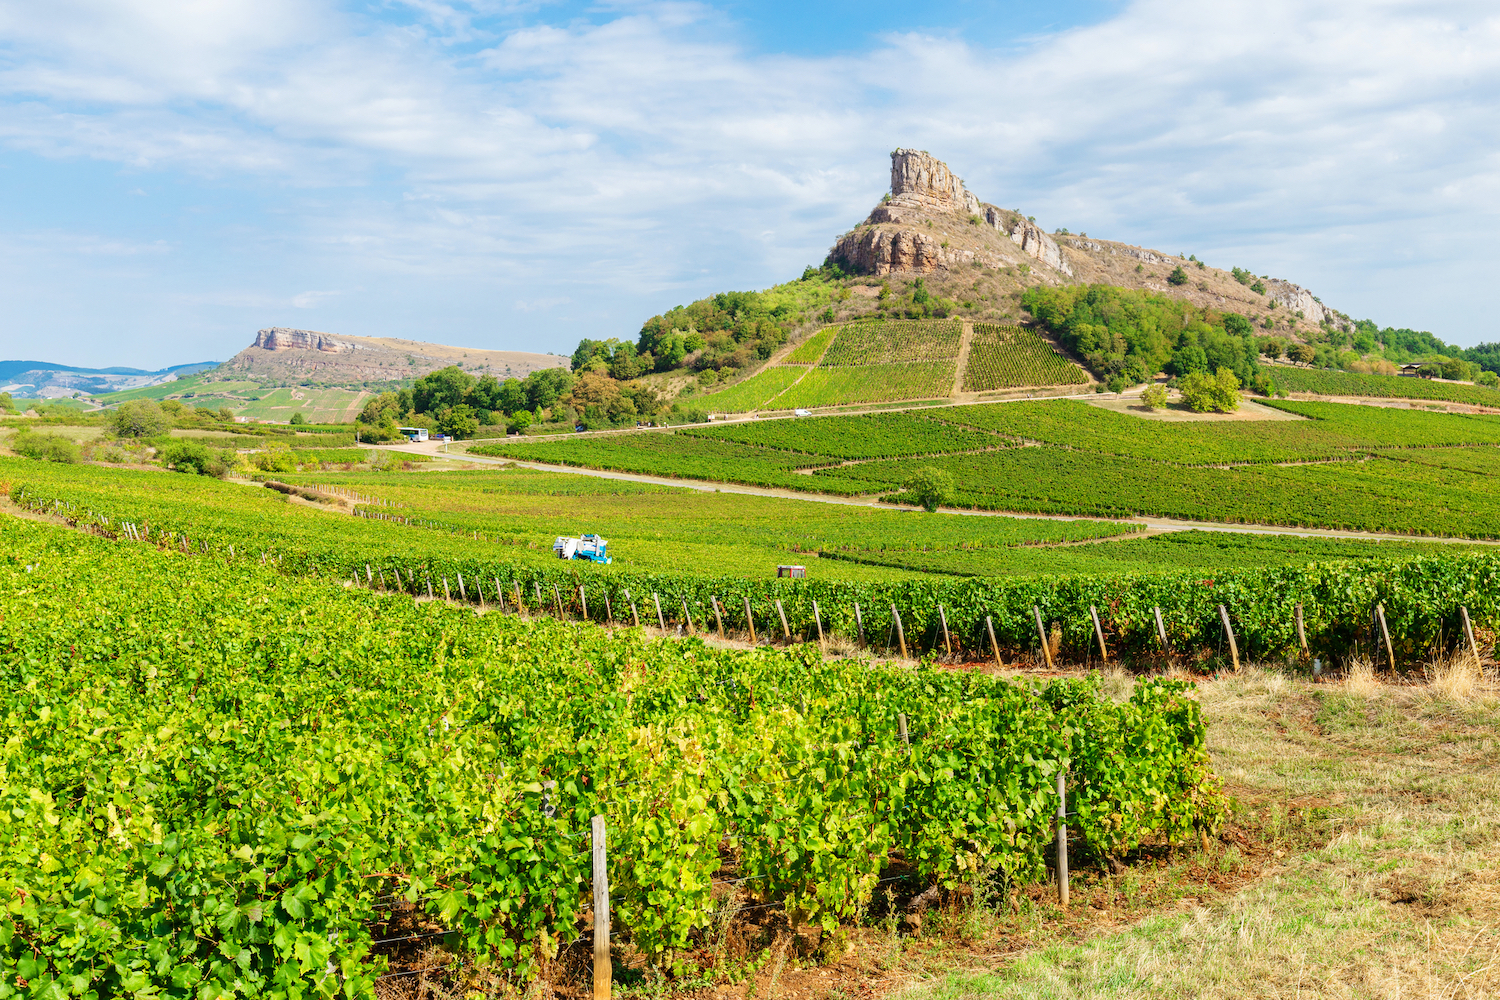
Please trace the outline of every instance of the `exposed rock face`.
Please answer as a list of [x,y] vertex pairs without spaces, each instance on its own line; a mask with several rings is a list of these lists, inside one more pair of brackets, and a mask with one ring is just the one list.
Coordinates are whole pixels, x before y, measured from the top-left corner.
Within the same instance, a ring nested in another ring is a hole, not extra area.
[[892,153],[891,186],[892,201],[941,209],[976,213],[980,212],[980,201],[965,188],[963,181],[951,172],[947,165],[925,152],[898,148]]
[[308,330],[285,328],[267,328],[257,332],[255,347],[270,351],[281,351],[301,349],[317,350],[327,353],[342,353],[358,349],[356,344],[334,338],[328,334]]
[[1295,313],[1301,311],[1306,319],[1314,323],[1321,323],[1330,316],[1321,303],[1315,300],[1311,292],[1293,283],[1278,279],[1270,279],[1267,283],[1267,299]]
[[898,149],[892,153],[891,195],[873,210],[862,226],[838,240],[830,255],[855,272],[879,274],[902,272],[930,273],[938,268],[978,264],[999,269],[1021,262],[982,235],[985,230],[1000,232],[1028,258],[1069,276],[1074,272],[1055,241],[1019,213],[981,202],[943,162],[922,151]]

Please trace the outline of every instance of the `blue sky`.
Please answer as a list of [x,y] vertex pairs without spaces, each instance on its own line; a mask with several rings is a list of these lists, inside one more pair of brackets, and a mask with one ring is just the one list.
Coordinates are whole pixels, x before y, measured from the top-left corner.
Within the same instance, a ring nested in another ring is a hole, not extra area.
[[1491,321],[1500,187],[1500,19],[1492,3],[1394,0],[1282,0],[893,3],[555,3],[500,0],[53,0],[0,4],[0,357],[148,367],[230,357],[267,325],[566,354],[580,337],[633,336],[649,315],[720,289],[762,287],[797,275],[886,190],[890,148],[922,147],[948,161],[982,199],[1024,210],[1050,229],[1061,226],[1292,279],[1350,315],[1429,330],[1461,345],[1500,338]]

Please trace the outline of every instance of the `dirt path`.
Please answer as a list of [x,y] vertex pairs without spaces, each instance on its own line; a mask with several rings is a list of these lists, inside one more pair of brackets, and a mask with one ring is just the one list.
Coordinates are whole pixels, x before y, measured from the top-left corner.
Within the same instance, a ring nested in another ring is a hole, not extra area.
[[961,341],[957,358],[955,378],[950,396],[957,400],[963,395],[962,390],[964,379],[968,364],[974,333],[973,323],[965,321],[962,325]]

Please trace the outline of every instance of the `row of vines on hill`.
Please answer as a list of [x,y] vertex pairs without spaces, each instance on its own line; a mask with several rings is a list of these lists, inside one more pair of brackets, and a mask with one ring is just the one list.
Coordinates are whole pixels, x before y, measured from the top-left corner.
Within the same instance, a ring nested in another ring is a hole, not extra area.
[[1080,367],[1069,362],[1034,331],[1020,327],[975,322],[963,385],[964,391],[981,391],[1034,386],[1044,386],[1088,383],[1089,377]]
[[[744,601],[762,634],[779,627],[780,614],[797,634],[810,635],[819,617],[827,632],[878,639],[892,634],[896,612],[912,635],[935,636],[943,616],[960,647],[987,652],[988,627],[1011,656],[1028,654],[1038,647],[1035,613],[1060,626],[1065,645],[1086,656],[1092,633],[1090,608],[1096,608],[1118,651],[1148,654],[1156,649],[1154,608],[1160,608],[1173,648],[1182,651],[1216,648],[1224,638],[1217,607],[1224,604],[1249,648],[1264,656],[1285,654],[1295,648],[1294,607],[1303,604],[1308,635],[1317,648],[1341,656],[1366,639],[1370,609],[1383,602],[1393,637],[1409,659],[1419,659],[1440,636],[1453,640],[1459,606],[1467,606],[1480,621],[1500,623],[1500,555],[1487,552],[1253,569],[1158,571],[1073,577],[929,578],[884,582],[760,579],[687,572],[652,572],[582,563],[522,563],[481,552],[425,553],[349,530],[332,533],[321,547],[284,548],[275,533],[230,521],[196,543],[222,553],[234,544],[243,559],[267,552],[284,572],[370,581],[417,596],[439,593],[445,577],[456,593],[459,575],[510,600],[518,588],[532,610],[546,610],[561,597],[568,608],[588,603],[591,616],[601,615],[607,598],[620,621],[632,600],[641,607],[655,594],[668,621],[704,627],[717,601],[726,626],[748,630]],[[129,513],[128,497],[106,512],[108,497],[94,496],[86,509],[33,486],[16,484],[11,498],[23,506],[66,511],[75,522],[117,535]],[[195,525],[159,523],[145,541],[172,545]],[[393,536],[416,529],[390,527]]]

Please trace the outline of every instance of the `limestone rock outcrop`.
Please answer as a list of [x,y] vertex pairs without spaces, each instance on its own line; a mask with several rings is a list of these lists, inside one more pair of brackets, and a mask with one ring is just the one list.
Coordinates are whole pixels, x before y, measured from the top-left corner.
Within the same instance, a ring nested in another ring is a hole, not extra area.
[[1267,284],[1267,299],[1285,308],[1294,313],[1301,312],[1306,319],[1314,323],[1321,323],[1326,319],[1331,318],[1331,311],[1327,310],[1307,289],[1293,283],[1279,279],[1268,279]]
[[857,273],[884,274],[904,272],[930,273],[938,268],[973,265],[1002,268],[1023,262],[983,234],[999,232],[1031,260],[1070,277],[1073,270],[1056,242],[1021,214],[980,201],[944,163],[924,151],[897,149],[891,155],[891,193],[873,210],[863,224],[837,241],[830,255]]
[[357,349],[357,345],[321,332],[298,329],[273,327],[257,331],[255,347],[270,351],[305,350],[315,350],[327,353],[343,353]]

